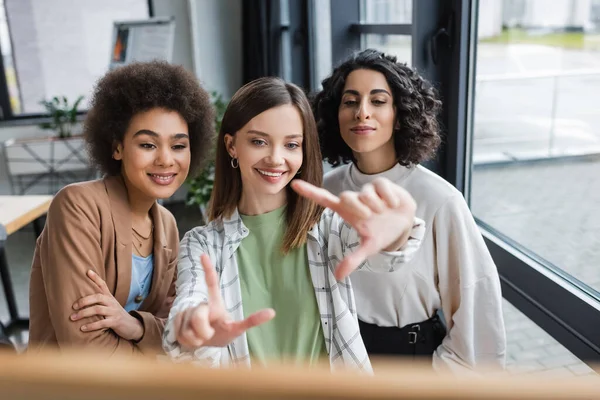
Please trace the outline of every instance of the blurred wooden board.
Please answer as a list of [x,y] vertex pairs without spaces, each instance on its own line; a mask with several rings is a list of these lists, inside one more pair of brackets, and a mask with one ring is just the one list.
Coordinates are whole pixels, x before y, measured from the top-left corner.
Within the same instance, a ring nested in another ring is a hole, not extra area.
[[377,368],[383,372],[371,377],[353,372],[340,372],[330,373],[328,365],[302,369],[283,365],[270,368],[207,369],[189,364],[174,364],[164,358],[160,361],[142,358],[132,359],[113,359],[97,358],[87,351],[22,356],[0,352],[0,392],[3,399],[27,399],[42,398],[50,400],[87,399],[142,400],[165,399],[173,400],[226,399],[277,399],[298,400],[347,399],[351,400],[408,399],[600,399],[600,378],[537,379],[524,377],[514,378],[507,375],[461,378],[435,373],[430,369],[403,365],[397,362]]

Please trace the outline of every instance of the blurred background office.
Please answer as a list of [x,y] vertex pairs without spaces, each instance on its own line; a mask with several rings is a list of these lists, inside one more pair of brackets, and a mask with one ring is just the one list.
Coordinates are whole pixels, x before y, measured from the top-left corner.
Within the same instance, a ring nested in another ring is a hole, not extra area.
[[[0,222],[0,240],[6,260],[0,291],[14,289],[15,305],[0,294],[0,320],[20,350],[27,342],[28,279],[36,232],[43,223],[43,209],[23,220],[20,229],[5,229],[16,216],[9,204],[24,204],[35,195],[51,196],[65,184],[98,176],[89,166],[80,135],[93,84],[121,56],[115,52],[117,21],[173,20],[167,43],[169,60],[194,72],[210,92],[219,111],[242,84],[263,75],[278,75],[311,91],[317,89],[335,64],[353,51],[373,47],[397,56],[436,84],[445,105],[441,118],[446,141],[435,160],[426,165],[462,191],[477,220],[501,275],[508,342],[507,368],[513,374],[596,377],[588,365],[600,359],[600,197],[600,109],[594,95],[600,88],[600,0],[106,0],[0,0]],[[210,167],[164,204],[178,217],[181,233],[202,222],[202,210],[210,192]],[[155,27],[145,29],[145,44],[159,46]]]

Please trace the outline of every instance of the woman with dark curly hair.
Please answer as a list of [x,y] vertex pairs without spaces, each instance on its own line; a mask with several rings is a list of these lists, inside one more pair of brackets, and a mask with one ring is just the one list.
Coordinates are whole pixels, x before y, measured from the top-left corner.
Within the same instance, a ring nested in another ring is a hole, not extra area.
[[418,164],[434,156],[441,141],[437,117],[442,105],[433,87],[413,69],[376,50],[369,49],[355,54],[341,64],[322,83],[324,89],[313,98],[313,107],[318,126],[324,158],[332,165],[346,164],[328,173],[324,179],[324,187],[335,194],[348,190],[355,190],[380,177],[388,178],[410,192],[418,205],[417,216],[425,221],[427,229],[422,247],[408,266],[392,274],[380,275],[358,270],[351,277],[355,293],[361,334],[370,355],[380,354],[409,356],[417,359],[430,358],[435,369],[463,370],[503,366],[506,348],[499,279],[496,268],[465,201],[459,191],[438,176]]
[[201,87],[194,76],[181,67],[158,61],[128,65],[108,73],[97,83],[85,123],[84,133],[92,163],[106,175],[99,180],[68,185],[57,193],[50,207],[45,227],[37,243],[32,267],[30,289],[30,351],[37,351],[47,347],[83,346],[98,349],[108,354],[154,354],[161,351],[161,340],[165,321],[175,294],[176,267],[179,243],[178,229],[171,213],[157,203],[157,199],[170,197],[184,182],[189,172],[200,164],[213,136],[213,110],[209,96]]

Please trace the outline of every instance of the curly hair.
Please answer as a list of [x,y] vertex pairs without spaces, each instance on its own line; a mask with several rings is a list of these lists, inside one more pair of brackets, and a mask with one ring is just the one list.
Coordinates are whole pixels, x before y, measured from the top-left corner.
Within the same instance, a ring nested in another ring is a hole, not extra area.
[[170,64],[164,61],[152,61],[150,62],[138,62],[123,66],[109,72],[97,82],[84,125],[84,135],[92,164],[107,175],[118,175],[121,170],[121,162],[112,158],[115,145],[122,141],[132,118],[138,113],[157,108],[161,108],[179,113],[188,125],[191,157],[190,166],[190,175],[202,166],[208,151],[211,149],[214,136],[214,111],[209,94],[203,89],[194,75],[180,66]]
[[340,133],[338,112],[346,79],[351,72],[358,69],[368,69],[382,73],[391,89],[395,108],[396,121],[399,128],[394,131],[394,141],[397,159],[401,165],[410,166],[426,161],[434,156],[441,142],[440,129],[437,118],[441,108],[441,102],[434,87],[414,70],[403,63],[397,62],[397,58],[373,49],[368,49],[354,54],[334,69],[331,75],[322,81],[323,90],[312,97],[312,105],[317,123],[323,156],[332,166],[354,161],[352,150],[344,141]]

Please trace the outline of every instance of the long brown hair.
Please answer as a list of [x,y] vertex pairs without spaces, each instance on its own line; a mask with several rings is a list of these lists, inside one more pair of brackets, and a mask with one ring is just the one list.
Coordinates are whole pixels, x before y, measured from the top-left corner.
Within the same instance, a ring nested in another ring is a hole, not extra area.
[[[303,140],[302,144],[303,162],[297,177],[321,188],[323,177],[323,168],[316,125],[308,98],[298,86],[274,77],[262,77],[245,85],[237,91],[229,103],[223,117],[217,141],[214,184],[209,205],[208,216],[209,221],[222,217],[229,217],[237,207],[242,195],[242,182],[239,169],[232,168],[231,159],[227,151],[224,138],[226,133],[233,136],[255,117],[263,112],[275,107],[291,104],[297,108],[301,115],[303,123]],[[323,208],[311,201],[299,196],[288,185],[287,208],[287,226],[281,250],[285,253],[304,244],[310,229],[319,221]]]

